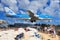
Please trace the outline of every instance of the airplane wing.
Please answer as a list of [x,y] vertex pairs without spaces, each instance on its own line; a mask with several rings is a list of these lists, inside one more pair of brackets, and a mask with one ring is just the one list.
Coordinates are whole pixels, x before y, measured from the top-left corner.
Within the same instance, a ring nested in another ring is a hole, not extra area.
[[12,19],[21,20],[30,20],[30,18],[14,18]]
[[41,18],[34,16],[34,13],[33,13],[29,10],[26,11],[30,14],[29,15],[32,19],[41,20],[51,20],[51,18]]
[[34,13],[33,13],[29,10],[26,11],[28,12],[30,17],[34,17]]
[[53,20],[50,18],[38,18],[38,20]]

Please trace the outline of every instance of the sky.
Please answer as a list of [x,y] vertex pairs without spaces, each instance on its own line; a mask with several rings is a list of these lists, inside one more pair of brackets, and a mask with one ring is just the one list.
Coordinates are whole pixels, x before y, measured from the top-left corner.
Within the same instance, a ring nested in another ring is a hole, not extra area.
[[[9,18],[4,15],[6,14],[4,8],[4,7],[8,7],[13,10],[16,14],[18,13],[25,14],[26,12],[24,11],[29,10],[31,10],[34,14],[39,15],[45,14],[43,16],[46,14],[50,15],[51,16],[55,18],[53,18],[54,20],[49,23],[54,24],[60,24],[60,0],[0,0],[0,19],[2,19],[6,20],[10,23],[19,22],[26,22],[22,20],[14,20]],[[48,23],[50,22],[42,21],[43,22],[39,21],[35,23]],[[26,23],[28,23],[27,21]]]

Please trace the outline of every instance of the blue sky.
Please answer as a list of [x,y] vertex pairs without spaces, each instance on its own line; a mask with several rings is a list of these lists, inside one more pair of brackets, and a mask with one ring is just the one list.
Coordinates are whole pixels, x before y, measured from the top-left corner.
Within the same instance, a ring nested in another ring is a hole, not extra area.
[[[31,10],[34,13],[38,15],[40,15],[39,18],[41,15],[43,15],[42,17],[46,17],[46,15],[49,15],[55,18],[53,18],[54,20],[50,22],[52,24],[60,24],[60,6],[59,5],[60,5],[60,1],[59,0],[14,0],[12,1],[12,0],[0,0],[0,19],[4,19],[4,20],[7,20],[8,22],[10,22],[10,23],[14,23],[14,22],[21,22],[22,21],[22,22],[26,22],[21,20],[12,20],[12,19],[10,19],[9,18],[5,16],[6,13],[4,12],[4,7],[8,7],[11,9],[16,13],[18,14],[18,13],[21,13],[22,14],[26,13],[25,11],[27,10]],[[43,22],[39,21],[35,23],[49,23],[45,21],[42,21]],[[25,16],[25,15],[24,15]],[[45,15],[45,16],[44,16]]]

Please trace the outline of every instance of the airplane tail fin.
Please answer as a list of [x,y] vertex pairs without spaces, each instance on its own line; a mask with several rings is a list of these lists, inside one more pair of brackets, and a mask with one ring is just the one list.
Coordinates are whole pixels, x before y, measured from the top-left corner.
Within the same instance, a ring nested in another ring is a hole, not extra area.
[[12,10],[7,7],[4,7],[4,9],[6,13],[7,14],[12,15],[16,15]]

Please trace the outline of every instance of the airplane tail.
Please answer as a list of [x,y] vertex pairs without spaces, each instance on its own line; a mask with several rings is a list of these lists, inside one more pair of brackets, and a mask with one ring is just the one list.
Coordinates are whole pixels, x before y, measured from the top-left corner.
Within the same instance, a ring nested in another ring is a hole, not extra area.
[[6,14],[11,15],[16,15],[12,10],[7,7],[4,7],[4,9],[6,13]]

